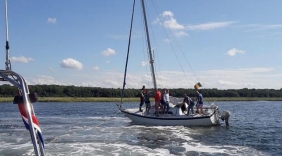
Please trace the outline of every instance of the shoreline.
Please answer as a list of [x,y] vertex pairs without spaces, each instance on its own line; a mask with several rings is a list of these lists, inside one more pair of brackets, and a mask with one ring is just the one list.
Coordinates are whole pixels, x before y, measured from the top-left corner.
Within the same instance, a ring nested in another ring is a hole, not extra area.
[[[38,102],[120,102],[121,100],[120,98],[106,97],[38,97]],[[205,97],[204,100],[204,102],[224,101],[282,101],[282,97],[273,97],[269,98],[265,97],[264,98],[256,97]],[[13,98],[15,97],[0,97],[0,103],[13,102]],[[135,98],[123,98],[123,101],[126,102],[139,102],[139,98],[137,97],[133,97]]]

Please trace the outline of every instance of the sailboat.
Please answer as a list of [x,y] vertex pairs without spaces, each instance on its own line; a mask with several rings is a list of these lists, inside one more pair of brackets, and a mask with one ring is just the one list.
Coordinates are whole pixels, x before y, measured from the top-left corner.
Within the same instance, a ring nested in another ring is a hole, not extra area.
[[3,70],[0,70],[0,81],[9,82],[16,87],[17,87],[18,91],[18,95],[15,96],[14,99],[13,103],[17,105],[22,118],[22,120],[27,130],[29,130],[30,134],[31,141],[33,145],[34,149],[34,154],[37,156],[43,156],[45,155],[44,150],[44,142],[41,129],[40,128],[39,123],[35,115],[35,113],[32,104],[38,100],[36,93],[30,93],[28,87],[24,78],[19,74],[13,71],[12,72],[11,64],[9,56],[9,49],[8,28],[7,3],[7,0],[5,0],[5,6],[6,38],[6,58],[5,67],[7,67]]
[[[131,120],[133,124],[142,125],[178,126],[210,126],[217,125],[221,124],[219,119],[225,120],[227,127],[229,124],[228,122],[230,114],[227,110],[220,113],[218,106],[216,106],[215,102],[208,106],[203,106],[204,114],[187,115],[187,112],[181,110],[181,106],[184,104],[181,98],[170,97],[169,110],[168,114],[156,113],[153,105],[148,113],[140,111],[138,107],[137,108],[125,109],[123,106],[123,100],[126,81],[127,68],[129,56],[130,42],[132,27],[133,17],[135,4],[135,0],[134,0],[133,7],[130,32],[129,37],[129,41],[127,54],[125,66],[124,79],[120,104],[118,104],[119,110],[127,117]],[[145,30],[146,30],[147,48],[149,55],[150,61],[150,67],[152,78],[155,93],[158,90],[155,72],[153,56],[151,48],[150,37],[148,29],[146,13],[145,7],[144,0],[141,0]],[[194,86],[199,87],[200,82]]]

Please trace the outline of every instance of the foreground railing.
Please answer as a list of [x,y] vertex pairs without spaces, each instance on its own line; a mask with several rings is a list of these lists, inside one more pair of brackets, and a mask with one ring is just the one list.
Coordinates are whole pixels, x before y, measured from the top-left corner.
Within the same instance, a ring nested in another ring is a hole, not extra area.
[[44,143],[41,130],[37,119],[35,115],[32,103],[36,102],[38,98],[37,98],[36,94],[30,94],[29,91],[28,87],[23,77],[20,75],[12,71],[8,70],[0,70],[0,80],[9,82],[18,88],[18,95],[15,96],[14,101],[13,103],[18,105],[19,110],[26,128],[30,133],[32,143],[33,143],[35,155],[38,156],[44,156]]

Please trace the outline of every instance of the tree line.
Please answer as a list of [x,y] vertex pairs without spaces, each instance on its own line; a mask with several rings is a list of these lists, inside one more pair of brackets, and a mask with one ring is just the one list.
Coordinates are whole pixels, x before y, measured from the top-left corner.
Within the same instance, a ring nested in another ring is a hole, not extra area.
[[[30,93],[36,93],[40,97],[121,97],[122,89],[118,88],[112,88],[90,87],[69,86],[53,85],[29,85],[29,89]],[[250,89],[246,88],[240,89],[231,89],[221,90],[215,88],[211,89],[199,89],[205,97],[282,97],[282,89]],[[191,97],[196,97],[196,89],[190,89],[178,88],[176,89],[169,89],[169,95],[177,97],[183,97],[184,93]],[[6,84],[0,86],[0,97],[12,97],[16,95],[18,91],[16,87]],[[140,89],[127,88],[124,92],[124,97],[138,97],[140,94]]]

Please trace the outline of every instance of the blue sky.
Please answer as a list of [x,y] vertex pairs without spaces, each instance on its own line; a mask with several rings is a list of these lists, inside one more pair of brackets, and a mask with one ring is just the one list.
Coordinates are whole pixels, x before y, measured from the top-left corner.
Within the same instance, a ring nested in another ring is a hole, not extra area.
[[[282,1],[278,0],[267,1],[261,0],[238,0],[234,1],[214,0],[146,0],[146,4],[152,48],[154,53],[156,72],[158,87],[165,88],[192,88],[196,82],[201,82],[204,88],[232,89],[251,88],[265,88],[278,89],[282,88],[282,17]],[[114,88],[122,88],[124,70],[133,0],[90,0],[76,1],[72,0],[26,1],[8,1],[8,9],[10,56],[12,64],[12,70],[23,76],[30,85],[39,84],[50,84],[84,86]],[[152,88],[150,69],[148,65],[148,60],[139,0],[137,0],[136,5],[129,60],[126,88],[139,88],[144,84]],[[4,3],[0,3],[0,7],[2,11],[0,30],[0,43],[2,43],[2,52],[0,56],[3,70],[5,66],[5,26]]]

